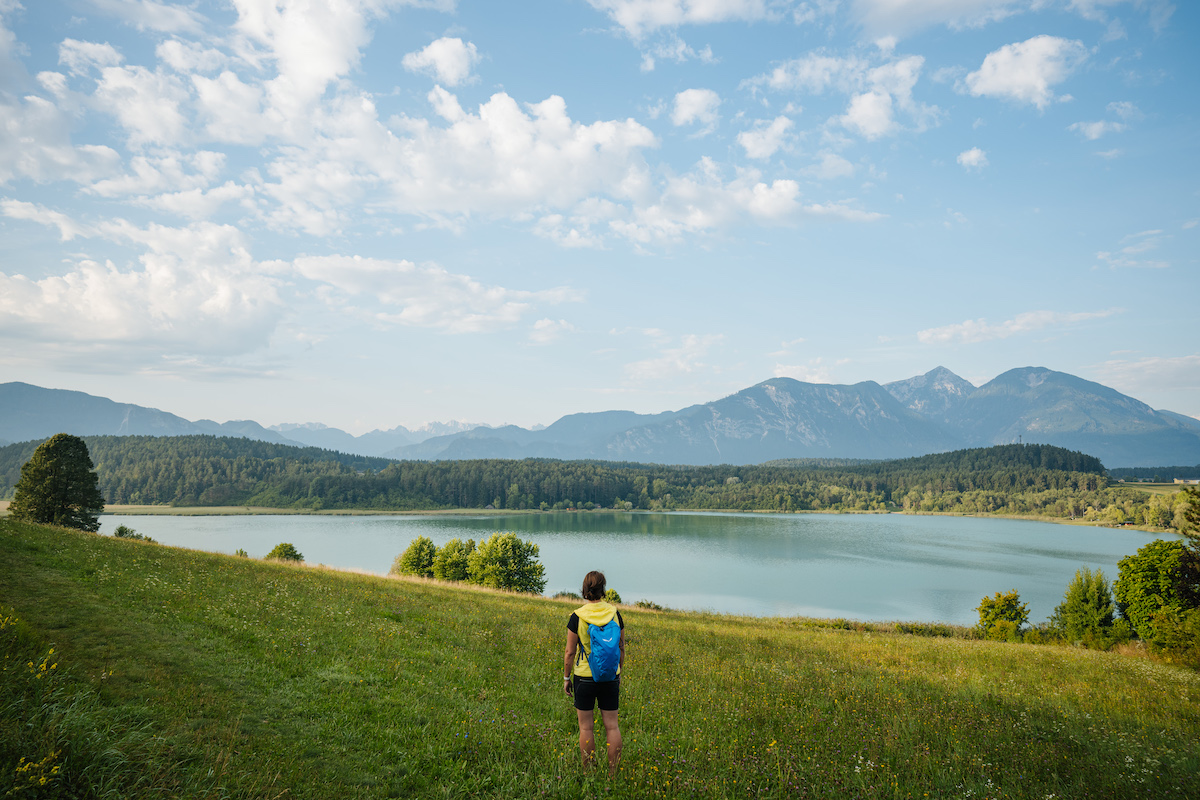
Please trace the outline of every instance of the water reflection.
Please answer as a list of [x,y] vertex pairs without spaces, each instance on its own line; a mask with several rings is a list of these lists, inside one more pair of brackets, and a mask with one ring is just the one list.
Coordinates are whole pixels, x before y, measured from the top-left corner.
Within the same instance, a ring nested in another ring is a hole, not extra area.
[[311,563],[386,573],[396,555],[416,536],[426,535],[439,546],[452,538],[480,540],[501,529],[538,543],[549,595],[561,590],[577,591],[582,574],[601,568],[626,602],[647,599],[665,606],[753,615],[798,615],[873,620],[938,621],[972,625],[977,619],[976,606],[983,595],[1016,588],[1030,607],[1033,622],[1050,615],[1078,566],[1086,565],[1115,579],[1117,561],[1155,537],[1131,530],[1066,526],[1007,519],[889,515],[796,515],[592,512],[511,516],[230,516],[226,517],[102,516],[104,534],[123,523],[166,544],[230,553],[240,548],[260,557],[281,541],[293,542]]

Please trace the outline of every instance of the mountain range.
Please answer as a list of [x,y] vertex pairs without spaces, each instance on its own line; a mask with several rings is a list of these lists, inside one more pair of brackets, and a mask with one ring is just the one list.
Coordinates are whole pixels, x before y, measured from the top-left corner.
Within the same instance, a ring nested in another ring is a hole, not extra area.
[[817,384],[776,377],[715,401],[657,414],[611,411],[567,415],[543,429],[474,426],[457,423],[427,425],[415,432],[402,427],[357,436],[316,423],[264,427],[253,421],[189,421],[169,413],[70,391],[46,389],[21,383],[0,384],[0,441],[29,441],[64,431],[80,435],[226,435],[409,460],[541,457],[677,464],[748,464],[786,458],[901,458],[962,448],[1019,442],[1052,444],[1096,456],[1108,467],[1140,467],[1200,463],[1200,420],[1167,411],[1160,411],[1106,386],[1042,367],[1013,368],[978,388],[941,366],[923,375],[882,385],[871,380],[851,385]]

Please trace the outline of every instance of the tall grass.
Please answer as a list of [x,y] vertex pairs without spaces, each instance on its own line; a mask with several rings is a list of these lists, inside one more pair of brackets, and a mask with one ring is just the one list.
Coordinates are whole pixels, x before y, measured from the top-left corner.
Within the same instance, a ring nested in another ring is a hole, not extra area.
[[[0,520],[0,601],[10,622],[0,632],[5,667],[0,693],[0,794],[11,788],[27,796],[320,798],[429,797],[925,797],[1194,797],[1200,795],[1200,675],[1119,654],[815,626],[809,621],[624,610],[628,639],[622,694],[623,764],[616,780],[579,768],[575,714],[561,691],[560,670],[569,602],[234,558]],[[47,786],[28,781],[35,771]]]

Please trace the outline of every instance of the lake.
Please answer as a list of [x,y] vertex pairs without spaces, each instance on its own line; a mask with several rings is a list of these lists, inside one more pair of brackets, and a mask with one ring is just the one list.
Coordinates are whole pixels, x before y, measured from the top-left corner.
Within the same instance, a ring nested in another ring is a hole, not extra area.
[[496,516],[397,515],[393,516],[164,516],[102,515],[101,532],[109,535],[121,523],[168,545],[232,554],[240,548],[259,558],[281,542],[292,542],[310,563],[386,574],[395,558],[416,536],[428,536],[438,547],[452,538],[483,540],[496,531],[511,531],[538,544],[547,579],[546,595],[563,590],[578,591],[584,573],[600,568],[626,604],[646,599],[668,607],[759,616],[804,616],[875,621],[919,621],[975,625],[982,596],[1017,588],[1034,624],[1049,617],[1079,566],[1101,569],[1111,581],[1117,577],[1117,562],[1159,536],[1139,531],[1007,519],[889,514],[815,514],[781,515],[682,512],[670,513],[591,512]]

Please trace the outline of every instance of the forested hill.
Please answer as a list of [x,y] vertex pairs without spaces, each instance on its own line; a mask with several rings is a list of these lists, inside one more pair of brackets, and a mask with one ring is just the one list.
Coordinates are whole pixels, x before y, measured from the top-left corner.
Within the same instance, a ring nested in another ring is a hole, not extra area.
[[[394,462],[389,459],[337,452],[314,447],[297,447],[238,437],[218,437],[210,435],[190,435],[175,437],[141,436],[83,436],[100,479],[101,492],[109,503],[166,503],[212,505],[221,503],[214,497],[202,502],[199,497],[214,487],[232,483],[249,489],[277,472],[288,463],[310,467],[320,464],[355,474],[369,470],[379,470]],[[11,496],[22,467],[42,441],[30,441],[0,447],[0,498]]]
[[[604,508],[795,511],[882,510],[1029,513],[1068,517],[1098,517],[1115,522],[1132,520],[1171,528],[1174,515],[1173,501],[1110,485],[1099,460],[1049,445],[1002,445],[894,461],[844,463],[821,466],[781,462],[750,466],[673,466],[545,459],[399,462],[237,438],[86,436],[102,493],[109,504],[165,504],[181,506],[260,506],[300,509],[338,509],[407,510],[493,507],[509,509]],[[38,443],[24,443],[0,448],[0,493],[10,497],[22,465]]]

